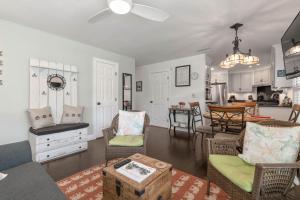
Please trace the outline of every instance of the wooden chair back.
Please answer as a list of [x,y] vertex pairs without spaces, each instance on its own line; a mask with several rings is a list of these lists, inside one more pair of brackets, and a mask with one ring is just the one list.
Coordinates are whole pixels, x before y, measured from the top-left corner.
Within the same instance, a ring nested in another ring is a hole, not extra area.
[[[116,133],[118,130],[119,114],[117,114],[113,119],[111,125],[111,127]],[[150,118],[148,114],[146,112],[144,122],[143,133],[145,133],[145,128],[150,125]],[[141,111],[133,110],[131,111],[127,111],[130,112],[139,112]]]
[[255,102],[233,102],[232,105],[235,106],[245,107],[245,113],[254,116],[252,115],[256,115],[256,109],[257,103]]
[[192,112],[192,128],[195,133],[197,127],[197,125],[196,127],[197,122],[201,122],[202,127],[203,125],[203,118],[199,102],[193,102],[189,103],[189,104],[192,111],[191,114]]
[[300,105],[298,104],[294,104],[292,110],[292,111],[288,120],[288,121],[292,123],[296,123],[298,119],[300,112]]
[[245,112],[245,107],[237,106],[217,106],[209,105],[210,115],[211,119],[211,123],[212,129],[217,126],[220,125],[225,128],[226,133],[227,132],[231,132],[240,133],[245,127],[245,122],[244,118]]

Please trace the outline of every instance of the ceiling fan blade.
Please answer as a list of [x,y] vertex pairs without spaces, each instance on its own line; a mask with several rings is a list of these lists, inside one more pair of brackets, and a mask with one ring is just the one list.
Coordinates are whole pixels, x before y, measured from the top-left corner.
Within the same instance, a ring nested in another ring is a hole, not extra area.
[[104,8],[106,9],[103,9],[98,12],[94,15],[89,18],[88,21],[90,23],[95,23],[102,19],[104,17],[110,14],[111,14],[111,10],[108,8]]
[[145,5],[137,4],[133,4],[133,7],[131,11],[134,14],[147,19],[159,22],[162,22],[168,19],[170,15],[167,13],[159,9]]

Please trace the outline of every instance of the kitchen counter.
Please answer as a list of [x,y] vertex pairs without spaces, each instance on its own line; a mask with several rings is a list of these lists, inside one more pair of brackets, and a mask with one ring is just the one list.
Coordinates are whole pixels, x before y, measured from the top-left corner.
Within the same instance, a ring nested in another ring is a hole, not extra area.
[[260,105],[259,108],[259,115],[266,116],[270,116],[275,119],[277,120],[281,120],[286,121],[288,120],[292,110],[292,107],[290,106],[271,105]]
[[278,105],[264,104],[266,105],[263,104],[261,105],[257,105],[260,107],[270,107],[283,108],[292,108],[292,105]]

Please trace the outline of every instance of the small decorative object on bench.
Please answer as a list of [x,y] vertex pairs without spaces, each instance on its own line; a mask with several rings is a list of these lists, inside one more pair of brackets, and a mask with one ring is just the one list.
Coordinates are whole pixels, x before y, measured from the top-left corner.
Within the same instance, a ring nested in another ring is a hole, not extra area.
[[118,200],[122,199],[139,200],[156,200],[161,199],[166,200],[171,198],[172,178],[172,167],[171,165],[149,157],[140,154],[136,154],[129,157],[129,159],[135,163],[141,163],[141,166],[133,166],[129,164],[133,163],[125,164],[125,167],[138,167],[143,174],[144,172],[149,173],[143,170],[146,166],[150,169],[151,175],[142,181],[140,183],[129,178],[121,173],[117,171],[123,168],[115,169],[114,164],[108,167],[103,169],[103,200]]
[[[41,126],[40,123],[38,126],[34,126],[30,128],[29,139],[32,151],[32,156],[34,161],[39,162],[43,162],[47,161],[85,150],[88,148],[87,139],[88,141],[88,128],[89,124],[81,122],[82,117],[83,107],[74,107],[65,105],[63,114],[62,119],[62,124],[55,125],[54,123],[49,126]],[[41,109],[29,109],[35,111]],[[47,123],[42,123],[44,125]]]

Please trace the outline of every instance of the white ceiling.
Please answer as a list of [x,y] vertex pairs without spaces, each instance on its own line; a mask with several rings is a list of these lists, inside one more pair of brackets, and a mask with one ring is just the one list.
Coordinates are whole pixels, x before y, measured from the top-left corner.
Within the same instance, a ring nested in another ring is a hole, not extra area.
[[262,63],[269,63],[268,56],[272,44],[279,43],[281,37],[300,9],[300,0],[189,0],[135,0],[135,2],[158,7],[170,13],[171,17],[164,23],[153,22],[133,15],[120,16],[114,15],[107,17],[95,24],[89,24],[87,21],[89,17],[106,6],[106,0],[0,0],[0,17],[14,22],[46,31],[122,54],[136,58],[137,66],[175,58],[203,53],[197,51],[201,49],[211,48],[205,52],[210,56],[214,64],[218,64],[224,57],[226,53],[231,53],[234,34],[228,27],[236,22],[244,23],[244,27],[240,30],[240,35],[243,40],[240,48],[246,52],[248,48],[252,48],[253,54],[263,58]]

